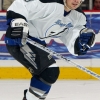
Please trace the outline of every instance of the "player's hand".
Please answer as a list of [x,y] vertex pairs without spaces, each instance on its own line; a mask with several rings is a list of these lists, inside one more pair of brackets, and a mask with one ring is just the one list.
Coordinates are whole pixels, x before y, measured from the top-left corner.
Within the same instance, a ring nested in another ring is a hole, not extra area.
[[89,49],[94,45],[95,41],[95,33],[92,29],[88,29],[87,28],[83,29],[80,33],[80,35],[77,39],[77,53],[78,55],[82,55],[86,54]]

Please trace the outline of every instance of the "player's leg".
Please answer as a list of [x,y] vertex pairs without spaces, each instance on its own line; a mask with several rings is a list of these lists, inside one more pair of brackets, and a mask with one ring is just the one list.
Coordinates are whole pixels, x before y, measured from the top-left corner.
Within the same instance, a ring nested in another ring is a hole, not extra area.
[[[39,69],[40,74],[36,74],[32,73],[32,71],[30,71],[31,73],[33,76],[30,83],[30,87],[26,93],[26,95],[27,99],[25,98],[22,100],[38,100],[40,97],[40,99],[45,98],[46,95],[44,94],[47,94],[50,89],[52,84],[55,83],[55,82],[57,79],[59,75],[59,68],[54,62],[53,58],[51,58],[49,57],[48,59],[48,54],[42,51],[37,48],[33,48],[38,52],[36,55],[40,55],[41,52],[41,56],[39,57],[40,56],[36,56],[36,63],[40,65],[37,66],[40,67],[42,71],[42,73]],[[33,71],[33,66],[34,67],[26,58],[25,59],[23,54],[20,50],[20,47],[19,46],[15,46],[7,45],[8,50],[9,52],[13,57],[27,68],[29,69],[30,67]],[[39,72],[36,69],[36,72],[35,73]]]
[[45,69],[40,75],[36,76],[38,75],[36,75],[31,78],[30,86],[27,92],[26,91],[26,95],[23,100],[44,100],[46,97],[50,89],[52,84],[55,83],[58,77],[59,73],[59,67],[55,66],[53,67]]

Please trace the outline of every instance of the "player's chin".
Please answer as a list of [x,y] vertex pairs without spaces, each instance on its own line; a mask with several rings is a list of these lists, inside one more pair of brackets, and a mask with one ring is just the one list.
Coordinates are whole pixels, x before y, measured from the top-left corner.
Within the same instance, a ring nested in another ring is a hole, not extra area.
[[74,6],[70,9],[74,10],[78,8],[80,6]]

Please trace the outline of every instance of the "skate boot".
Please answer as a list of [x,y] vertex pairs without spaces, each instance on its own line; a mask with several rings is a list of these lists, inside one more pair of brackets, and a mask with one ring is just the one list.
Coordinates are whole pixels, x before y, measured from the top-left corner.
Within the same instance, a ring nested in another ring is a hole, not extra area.
[[26,94],[27,90],[28,89],[24,90],[24,96],[22,100],[28,100],[26,98]]

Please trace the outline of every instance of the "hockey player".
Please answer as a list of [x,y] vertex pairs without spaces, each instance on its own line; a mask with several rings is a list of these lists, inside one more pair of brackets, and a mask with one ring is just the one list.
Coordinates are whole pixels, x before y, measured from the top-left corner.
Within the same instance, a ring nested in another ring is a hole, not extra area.
[[8,27],[6,32],[5,41],[8,50],[11,55],[28,69],[32,75],[32,76],[29,89],[24,91],[24,96],[23,100],[44,100],[50,89],[53,83],[55,83],[58,78],[59,74],[59,67],[57,66],[55,61],[49,54],[42,50],[26,42],[27,38],[31,38],[32,40],[37,42],[45,46],[46,46],[45,39],[48,38],[58,38],[65,44],[68,49],[70,53],[76,56],[83,55],[87,53],[87,50],[93,46],[95,38],[95,34],[93,30],[85,27],[86,23],[86,19],[85,15],[77,10],[76,10],[80,5],[83,1],[84,0],[64,0],[64,5],[57,2],[48,3],[44,3],[38,0],[15,0],[12,5],[8,8],[7,13],[7,23]]

